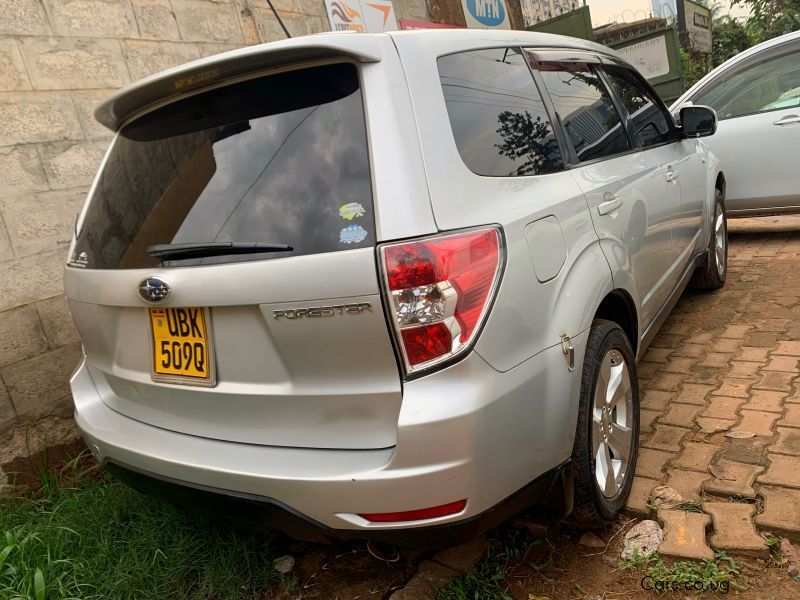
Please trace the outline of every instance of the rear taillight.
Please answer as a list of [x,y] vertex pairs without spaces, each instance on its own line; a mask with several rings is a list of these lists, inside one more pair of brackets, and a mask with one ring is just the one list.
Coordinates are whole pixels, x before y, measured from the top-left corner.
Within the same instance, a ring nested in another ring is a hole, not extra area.
[[407,373],[416,373],[446,361],[466,351],[472,344],[485,318],[498,284],[503,259],[500,232],[496,227],[385,245],[380,248],[387,296],[397,340],[403,356]]

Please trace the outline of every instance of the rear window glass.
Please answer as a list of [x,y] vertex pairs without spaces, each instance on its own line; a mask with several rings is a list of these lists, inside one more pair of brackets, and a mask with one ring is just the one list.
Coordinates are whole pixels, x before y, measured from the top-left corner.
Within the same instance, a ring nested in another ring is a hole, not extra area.
[[439,74],[454,138],[463,161],[476,174],[489,176],[520,176],[550,173],[563,169],[563,162],[561,152],[542,100],[528,67],[517,48],[499,48],[459,53],[438,58]]
[[[227,86],[182,100],[141,117],[122,130],[102,172],[70,261],[74,266],[103,269],[145,268],[162,264],[178,266],[279,258],[370,246],[375,244],[372,192],[362,100],[356,66],[343,63],[291,71]],[[289,251],[159,261],[147,253],[152,245],[221,242],[284,244],[293,248]]]

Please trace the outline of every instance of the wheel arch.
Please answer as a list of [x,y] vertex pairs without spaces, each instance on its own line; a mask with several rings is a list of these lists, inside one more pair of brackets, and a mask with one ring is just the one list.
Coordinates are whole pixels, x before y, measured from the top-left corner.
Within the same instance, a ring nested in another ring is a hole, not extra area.
[[622,289],[615,289],[606,295],[603,299],[595,312],[595,318],[613,321],[622,328],[629,340],[635,356],[637,355],[639,344],[639,332],[638,319],[635,304],[628,292]]

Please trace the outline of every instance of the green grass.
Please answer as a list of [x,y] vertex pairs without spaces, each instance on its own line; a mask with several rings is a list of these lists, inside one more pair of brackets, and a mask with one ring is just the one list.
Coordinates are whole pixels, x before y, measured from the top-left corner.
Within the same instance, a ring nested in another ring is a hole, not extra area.
[[42,490],[35,496],[26,496],[0,501],[0,599],[51,600],[73,598],[126,600],[131,599],[250,599],[275,597],[292,584],[273,572],[269,537],[248,533],[177,509],[167,503],[147,497],[109,478],[73,465],[71,472],[57,476],[49,473],[42,477]]
[[740,588],[736,581],[739,571],[739,567],[732,557],[721,551],[715,553],[715,560],[689,561],[675,561],[672,565],[668,565],[657,552],[645,557],[636,554],[632,560],[620,560],[620,568],[637,571],[643,575],[642,583],[657,592],[679,591],[685,593],[705,591],[719,591],[725,594],[731,588]]

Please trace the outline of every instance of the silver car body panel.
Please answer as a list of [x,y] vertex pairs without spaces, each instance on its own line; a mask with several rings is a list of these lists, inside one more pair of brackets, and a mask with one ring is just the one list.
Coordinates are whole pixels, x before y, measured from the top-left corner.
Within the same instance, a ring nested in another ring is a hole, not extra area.
[[[596,44],[547,34],[489,31],[441,31],[380,34],[320,34],[227,53],[157,74],[117,94],[98,110],[98,117],[113,128],[165,101],[285,64],[333,57],[359,63],[368,136],[378,243],[468,227],[499,225],[504,229],[506,264],[497,294],[474,350],[456,363],[426,376],[403,382],[381,301],[376,252],[371,248],[270,260],[197,267],[118,270],[65,269],[66,294],[86,349],[86,358],[72,380],[77,423],[98,460],[112,460],[181,481],[273,498],[321,524],[346,529],[404,528],[457,521],[478,515],[570,457],[574,439],[586,338],[599,304],[615,290],[631,298],[641,336],[680,285],[678,280],[708,243],[708,221],[719,164],[702,146],[686,141],[581,166],[550,175],[500,178],[475,175],[462,162],[450,127],[435,58],[456,51],[507,46],[569,48],[622,60],[616,53]],[[146,363],[145,306],[136,293],[139,281],[156,274],[174,289],[165,305],[211,307],[220,379],[215,388],[193,388],[150,381]],[[357,514],[402,511],[449,503],[464,498],[468,501],[462,513],[419,522],[369,523]],[[373,310],[326,319],[276,319],[273,313],[323,304],[370,303]],[[612,188],[624,196],[622,205],[605,219],[596,214],[596,200]],[[637,205],[646,207],[642,253],[630,239]],[[680,184],[667,182],[663,175],[670,166],[680,172]],[[573,349],[574,371],[561,343],[565,335]],[[702,181],[706,191],[685,196],[682,192]],[[552,254],[535,238],[538,234],[553,240]],[[186,80],[188,91],[175,91],[175,83]]]

